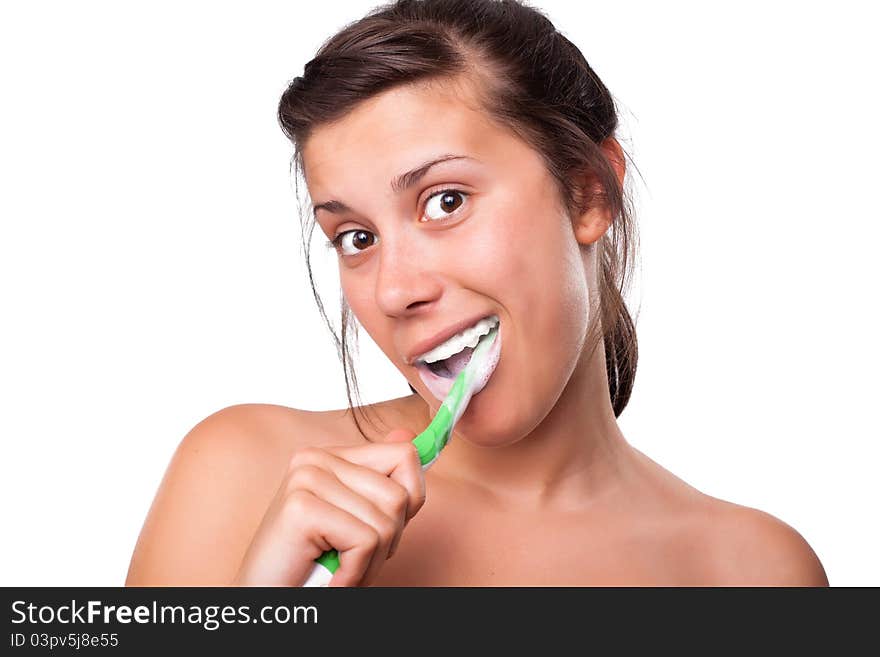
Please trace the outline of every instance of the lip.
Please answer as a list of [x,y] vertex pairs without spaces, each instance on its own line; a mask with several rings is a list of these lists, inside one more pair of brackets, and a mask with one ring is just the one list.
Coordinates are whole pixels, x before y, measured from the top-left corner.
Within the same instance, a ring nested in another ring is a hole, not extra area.
[[481,320],[493,316],[495,313],[482,313],[462,320],[444,329],[430,337],[416,344],[410,352],[405,361],[408,365],[415,366],[415,361],[418,357],[436,347],[455,335],[472,326]]

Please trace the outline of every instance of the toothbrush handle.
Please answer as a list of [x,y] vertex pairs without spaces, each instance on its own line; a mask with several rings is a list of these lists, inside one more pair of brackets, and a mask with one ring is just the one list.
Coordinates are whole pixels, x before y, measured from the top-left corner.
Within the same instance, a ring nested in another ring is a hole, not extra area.
[[[463,371],[459,373],[436,414],[426,429],[412,440],[418,451],[423,471],[427,470],[436,459],[451,437],[453,428],[466,409],[473,393],[473,384],[479,368],[485,362],[491,346],[497,338],[497,329],[493,328],[475,349],[471,359]],[[315,560],[315,565],[302,586],[307,587],[326,587],[339,566],[339,557],[336,549],[330,549]]]
[[[427,428],[412,441],[418,450],[423,472],[431,466],[447,442],[452,429],[454,416],[446,404],[443,404]],[[333,575],[339,567],[339,558],[338,553],[334,548],[325,552],[315,560],[315,564],[302,587],[327,587]]]
[[[418,451],[423,472],[432,465],[448,442],[455,424],[466,408],[471,398],[470,385],[469,366],[457,376],[446,398],[425,430],[412,440]],[[307,587],[326,587],[339,567],[339,556],[335,548],[325,552],[315,560],[315,565],[302,586]]]
[[[315,564],[307,578],[302,585],[304,587],[327,587],[334,574],[340,565],[338,553],[334,548],[325,552],[319,557],[315,559]],[[422,466],[423,471],[427,470],[431,463]]]

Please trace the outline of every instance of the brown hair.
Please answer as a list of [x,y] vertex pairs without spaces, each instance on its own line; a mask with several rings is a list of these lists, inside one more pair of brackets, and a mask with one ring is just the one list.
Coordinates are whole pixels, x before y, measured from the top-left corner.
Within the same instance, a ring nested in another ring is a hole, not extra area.
[[[563,205],[573,217],[596,203],[605,203],[614,221],[597,243],[599,318],[591,327],[591,351],[598,343],[598,326],[602,332],[610,396],[615,416],[619,416],[630,398],[638,357],[635,327],[624,300],[638,243],[631,202],[599,145],[614,134],[619,121],[612,96],[577,48],[540,11],[518,0],[400,0],[377,7],[324,42],[301,76],[293,79],[279,101],[278,118],[283,131],[296,147],[292,165],[302,170],[302,147],[315,128],[340,118],[364,100],[400,84],[441,82],[465,75],[476,80],[481,106],[493,120],[513,131],[542,156]],[[349,406],[353,412],[351,385],[358,392],[347,335],[358,336],[347,302],[342,298],[341,337],[336,334],[316,291],[308,253],[315,221],[301,223],[307,268],[316,303],[333,336],[343,366]]]

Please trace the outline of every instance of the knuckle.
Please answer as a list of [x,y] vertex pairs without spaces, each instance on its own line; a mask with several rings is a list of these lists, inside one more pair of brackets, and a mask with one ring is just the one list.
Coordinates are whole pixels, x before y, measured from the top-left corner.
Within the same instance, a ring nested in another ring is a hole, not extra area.
[[391,506],[394,512],[399,515],[407,508],[409,500],[409,492],[403,487],[398,485],[391,489],[390,498]]
[[317,461],[318,453],[321,451],[317,448],[312,446],[305,446],[294,451],[290,457],[288,463],[288,469],[290,473],[306,465],[315,463]]
[[397,532],[399,522],[386,516],[382,518],[378,532],[382,543],[386,544],[390,544]]
[[306,464],[297,468],[290,476],[290,483],[292,488],[314,488],[322,477],[323,473],[322,469],[315,465],[310,464]]
[[314,500],[313,496],[309,493],[303,490],[295,490],[288,495],[285,502],[284,509],[289,516],[294,518],[303,516],[309,512],[313,504]]
[[366,526],[363,532],[363,543],[367,546],[369,550],[374,551],[377,549],[381,542],[381,538],[378,531],[374,527]]

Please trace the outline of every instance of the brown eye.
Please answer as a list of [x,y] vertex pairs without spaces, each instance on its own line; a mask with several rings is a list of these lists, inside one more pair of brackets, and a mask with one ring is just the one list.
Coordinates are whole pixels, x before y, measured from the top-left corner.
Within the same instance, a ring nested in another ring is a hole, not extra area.
[[343,255],[354,255],[365,250],[374,244],[377,240],[376,236],[369,231],[361,230],[350,230],[340,234],[333,240],[333,244],[340,250]]
[[354,233],[353,242],[354,246],[359,249],[364,249],[373,244],[372,234],[367,231],[358,231]]
[[[429,216],[429,220],[441,221],[459,209],[463,202],[457,199],[463,199],[469,195],[465,193],[454,189],[447,189],[433,194],[428,200],[425,207],[425,213]],[[429,210],[437,211],[432,214]]]

